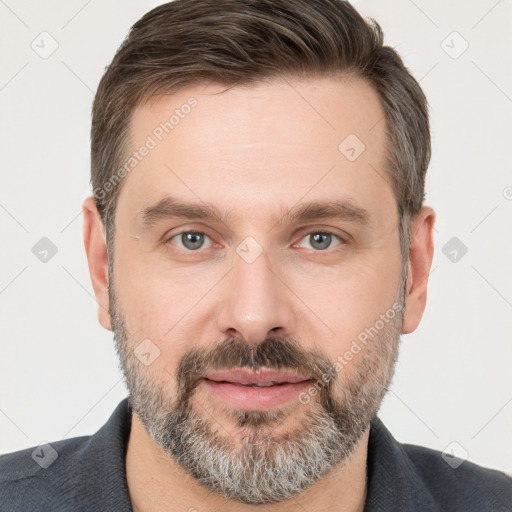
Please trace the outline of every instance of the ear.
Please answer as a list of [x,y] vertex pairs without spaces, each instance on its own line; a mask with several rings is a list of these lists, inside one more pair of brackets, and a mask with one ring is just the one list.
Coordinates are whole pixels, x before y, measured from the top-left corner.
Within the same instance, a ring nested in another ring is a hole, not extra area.
[[435,213],[432,208],[424,206],[413,219],[410,230],[411,244],[406,287],[405,304],[405,312],[402,327],[402,333],[407,334],[413,332],[418,326],[423,314],[426,304],[428,279],[433,257],[433,231],[435,219]]
[[111,325],[111,319],[109,311],[108,282],[108,261],[106,245],[106,233],[105,228],[98,211],[94,197],[89,197],[83,201],[82,209],[84,221],[83,231],[84,243],[87,256],[89,270],[94,291],[98,305],[98,315],[100,324],[107,330],[112,330]]

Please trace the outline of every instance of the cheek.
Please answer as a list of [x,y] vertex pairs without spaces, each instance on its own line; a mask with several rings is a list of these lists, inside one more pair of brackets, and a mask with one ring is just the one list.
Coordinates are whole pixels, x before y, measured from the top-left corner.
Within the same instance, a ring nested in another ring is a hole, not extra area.
[[117,299],[129,325],[129,330],[151,338],[160,339],[165,336],[193,305],[208,288],[208,273],[202,273],[190,266],[178,268],[172,265],[159,248],[151,253],[130,240],[121,240],[116,244],[114,279]]
[[[159,355],[148,367],[140,369],[155,378],[161,378],[169,387],[168,380],[174,381],[179,362],[187,350],[198,347],[205,337],[204,328],[206,296],[216,279],[204,270],[200,271],[191,267],[179,269],[160,263],[160,257],[155,258],[126,246],[116,254],[114,280],[118,305],[123,313],[130,338],[129,343],[134,349],[145,340],[150,340],[149,345],[154,344]],[[117,254],[124,255],[118,258]]]
[[329,355],[331,360],[335,360],[337,356],[344,353],[361,332],[374,325],[378,319],[392,308],[397,296],[400,273],[400,252],[392,249],[380,254],[376,252],[364,256],[349,265],[315,274],[314,278],[305,275],[295,280],[291,287],[312,312],[305,316],[311,319],[301,326],[308,331],[312,329],[314,333],[310,334],[315,344]]

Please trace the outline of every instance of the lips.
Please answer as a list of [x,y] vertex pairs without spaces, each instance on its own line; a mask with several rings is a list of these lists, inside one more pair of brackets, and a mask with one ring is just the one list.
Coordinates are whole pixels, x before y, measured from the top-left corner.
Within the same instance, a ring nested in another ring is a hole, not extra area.
[[274,370],[261,370],[256,372],[240,368],[232,370],[226,370],[207,373],[202,381],[207,391],[229,406],[244,410],[266,410],[278,407],[297,399],[297,396],[311,386],[312,378],[294,373]]
[[240,368],[241,369],[224,370],[207,373],[204,378],[214,382],[224,382],[244,386],[264,387],[277,386],[287,384],[292,384],[312,380],[307,376],[300,375],[293,373],[274,370],[260,370],[256,372]]

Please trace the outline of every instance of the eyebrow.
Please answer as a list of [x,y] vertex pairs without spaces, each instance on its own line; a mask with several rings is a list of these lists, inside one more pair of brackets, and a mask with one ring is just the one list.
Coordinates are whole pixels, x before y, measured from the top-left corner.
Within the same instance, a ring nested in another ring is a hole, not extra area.
[[[348,201],[336,200],[334,201],[314,201],[307,203],[301,203],[289,209],[282,210],[279,217],[273,219],[274,227],[289,222],[300,222],[324,219],[338,219],[357,223],[363,225],[370,224],[370,213],[365,209],[357,206]],[[232,216],[231,210],[223,214],[214,206],[206,202],[198,203],[185,202],[174,197],[167,196],[155,204],[145,208],[137,214],[141,216],[143,226],[150,227],[162,220],[177,218],[192,220],[215,220],[222,223],[227,223]]]

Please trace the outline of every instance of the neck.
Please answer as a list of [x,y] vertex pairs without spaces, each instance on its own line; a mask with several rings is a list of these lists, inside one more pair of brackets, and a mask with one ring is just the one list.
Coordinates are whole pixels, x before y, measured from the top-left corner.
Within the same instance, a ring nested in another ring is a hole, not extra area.
[[[170,503],[178,510],[184,510],[194,512],[212,512],[218,510],[229,512],[261,512],[261,505],[245,505],[212,493],[187,474],[148,434],[136,414],[133,413],[131,430],[127,448],[126,461],[127,482],[131,501],[135,512],[153,512],[168,511]],[[295,498],[264,507],[266,512],[290,512],[302,509],[312,512],[335,510],[342,512],[363,512],[366,493],[366,464],[369,428],[356,447],[349,460],[339,467],[335,468],[320,480]]]

